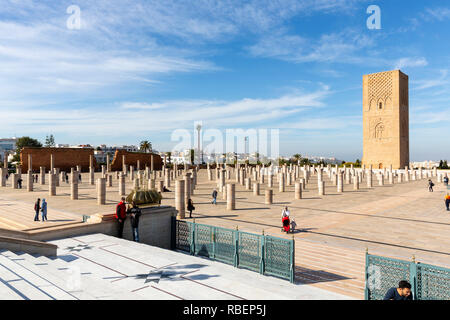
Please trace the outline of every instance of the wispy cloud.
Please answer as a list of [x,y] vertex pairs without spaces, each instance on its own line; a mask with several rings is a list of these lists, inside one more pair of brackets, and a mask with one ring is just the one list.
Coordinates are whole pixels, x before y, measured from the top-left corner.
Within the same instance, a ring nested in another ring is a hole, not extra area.
[[429,65],[427,59],[423,57],[415,58],[408,57],[404,57],[397,60],[394,65],[394,69],[400,69],[410,67],[421,67]]
[[348,29],[338,33],[324,34],[317,40],[294,35],[285,34],[284,32],[264,37],[256,44],[249,47],[248,50],[252,55],[257,56],[276,58],[297,63],[316,62],[360,63],[365,59],[357,54],[374,45],[374,40],[370,37],[353,30]]

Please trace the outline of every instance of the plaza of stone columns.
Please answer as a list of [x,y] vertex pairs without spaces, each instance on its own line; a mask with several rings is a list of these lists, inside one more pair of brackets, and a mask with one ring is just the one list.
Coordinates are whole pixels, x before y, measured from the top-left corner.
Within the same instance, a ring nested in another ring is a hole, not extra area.
[[[365,252],[409,260],[413,258],[417,261],[443,266],[450,265],[450,220],[443,201],[446,190],[442,182],[443,176],[450,176],[450,171],[441,170],[382,169],[327,166],[311,166],[287,165],[279,167],[239,165],[235,168],[225,164],[211,164],[200,169],[193,165],[188,171],[175,166],[156,171],[149,167],[139,168],[127,165],[124,158],[122,171],[113,171],[107,166],[103,166],[100,171],[78,172],[79,168],[72,168],[67,182],[63,179],[65,175],[52,165],[48,168],[41,168],[36,182],[18,168],[18,173],[5,178],[6,169],[2,167],[0,194],[0,228],[25,231],[53,228],[63,225],[80,223],[84,214],[90,216],[114,213],[115,207],[121,196],[128,195],[135,187],[161,190],[164,186],[171,192],[163,192],[162,205],[174,206],[178,211],[177,219],[188,219],[187,200],[192,199],[196,208],[190,221],[205,224],[295,239],[296,281],[355,298],[363,299]],[[289,209],[299,229],[289,236],[281,231],[281,211],[286,205]],[[48,201],[48,222],[35,222],[33,206],[37,197]],[[211,204],[213,189],[218,190],[217,205]],[[434,192],[428,192],[428,179],[432,179],[435,184]],[[23,179],[22,189],[18,188],[17,179]]]

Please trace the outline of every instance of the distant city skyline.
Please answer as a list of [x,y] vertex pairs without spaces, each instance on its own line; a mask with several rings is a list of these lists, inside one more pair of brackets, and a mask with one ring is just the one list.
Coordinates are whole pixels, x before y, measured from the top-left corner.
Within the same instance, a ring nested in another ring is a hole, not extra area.
[[[365,0],[337,1],[333,0],[273,1],[268,0],[191,2],[146,0],[98,1],[79,0],[76,4],[80,9],[80,27],[69,28],[67,8],[74,3],[67,1],[21,1],[3,0],[0,12],[0,63],[3,67],[0,82],[0,110],[2,117],[0,136],[30,136],[43,142],[47,134],[54,134],[56,143],[81,144],[137,145],[141,140],[150,140],[156,150],[171,150],[177,143],[170,138],[175,129],[191,130],[194,145],[196,120],[204,127],[223,131],[229,128],[280,129],[280,155],[315,154],[350,161],[362,158],[362,75],[400,68],[410,78],[410,161],[450,159],[449,123],[450,119],[450,45],[447,32],[450,28],[450,6],[436,0],[420,2],[403,0],[370,2]],[[369,29],[367,8],[373,4],[379,6],[381,13],[381,29]]]

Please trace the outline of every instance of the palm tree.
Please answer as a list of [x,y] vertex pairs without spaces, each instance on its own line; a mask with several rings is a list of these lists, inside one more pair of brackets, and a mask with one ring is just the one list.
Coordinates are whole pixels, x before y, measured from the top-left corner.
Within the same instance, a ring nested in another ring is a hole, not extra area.
[[151,148],[151,143],[147,140],[145,140],[140,142],[140,150],[144,152],[151,151],[152,147]]
[[294,154],[293,157],[293,158],[297,164],[300,159],[301,161],[301,155],[297,153],[298,154]]

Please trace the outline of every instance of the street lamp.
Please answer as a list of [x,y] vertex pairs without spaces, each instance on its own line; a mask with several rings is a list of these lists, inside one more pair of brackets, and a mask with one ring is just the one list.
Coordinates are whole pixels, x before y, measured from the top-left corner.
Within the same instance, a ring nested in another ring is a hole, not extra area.
[[[202,164],[203,162],[203,153],[201,152],[200,145],[200,132],[202,128],[202,127],[199,123],[196,127],[196,129],[198,132],[198,152],[199,152],[198,156],[198,160],[199,164]],[[200,153],[201,155],[201,162],[200,159]]]

